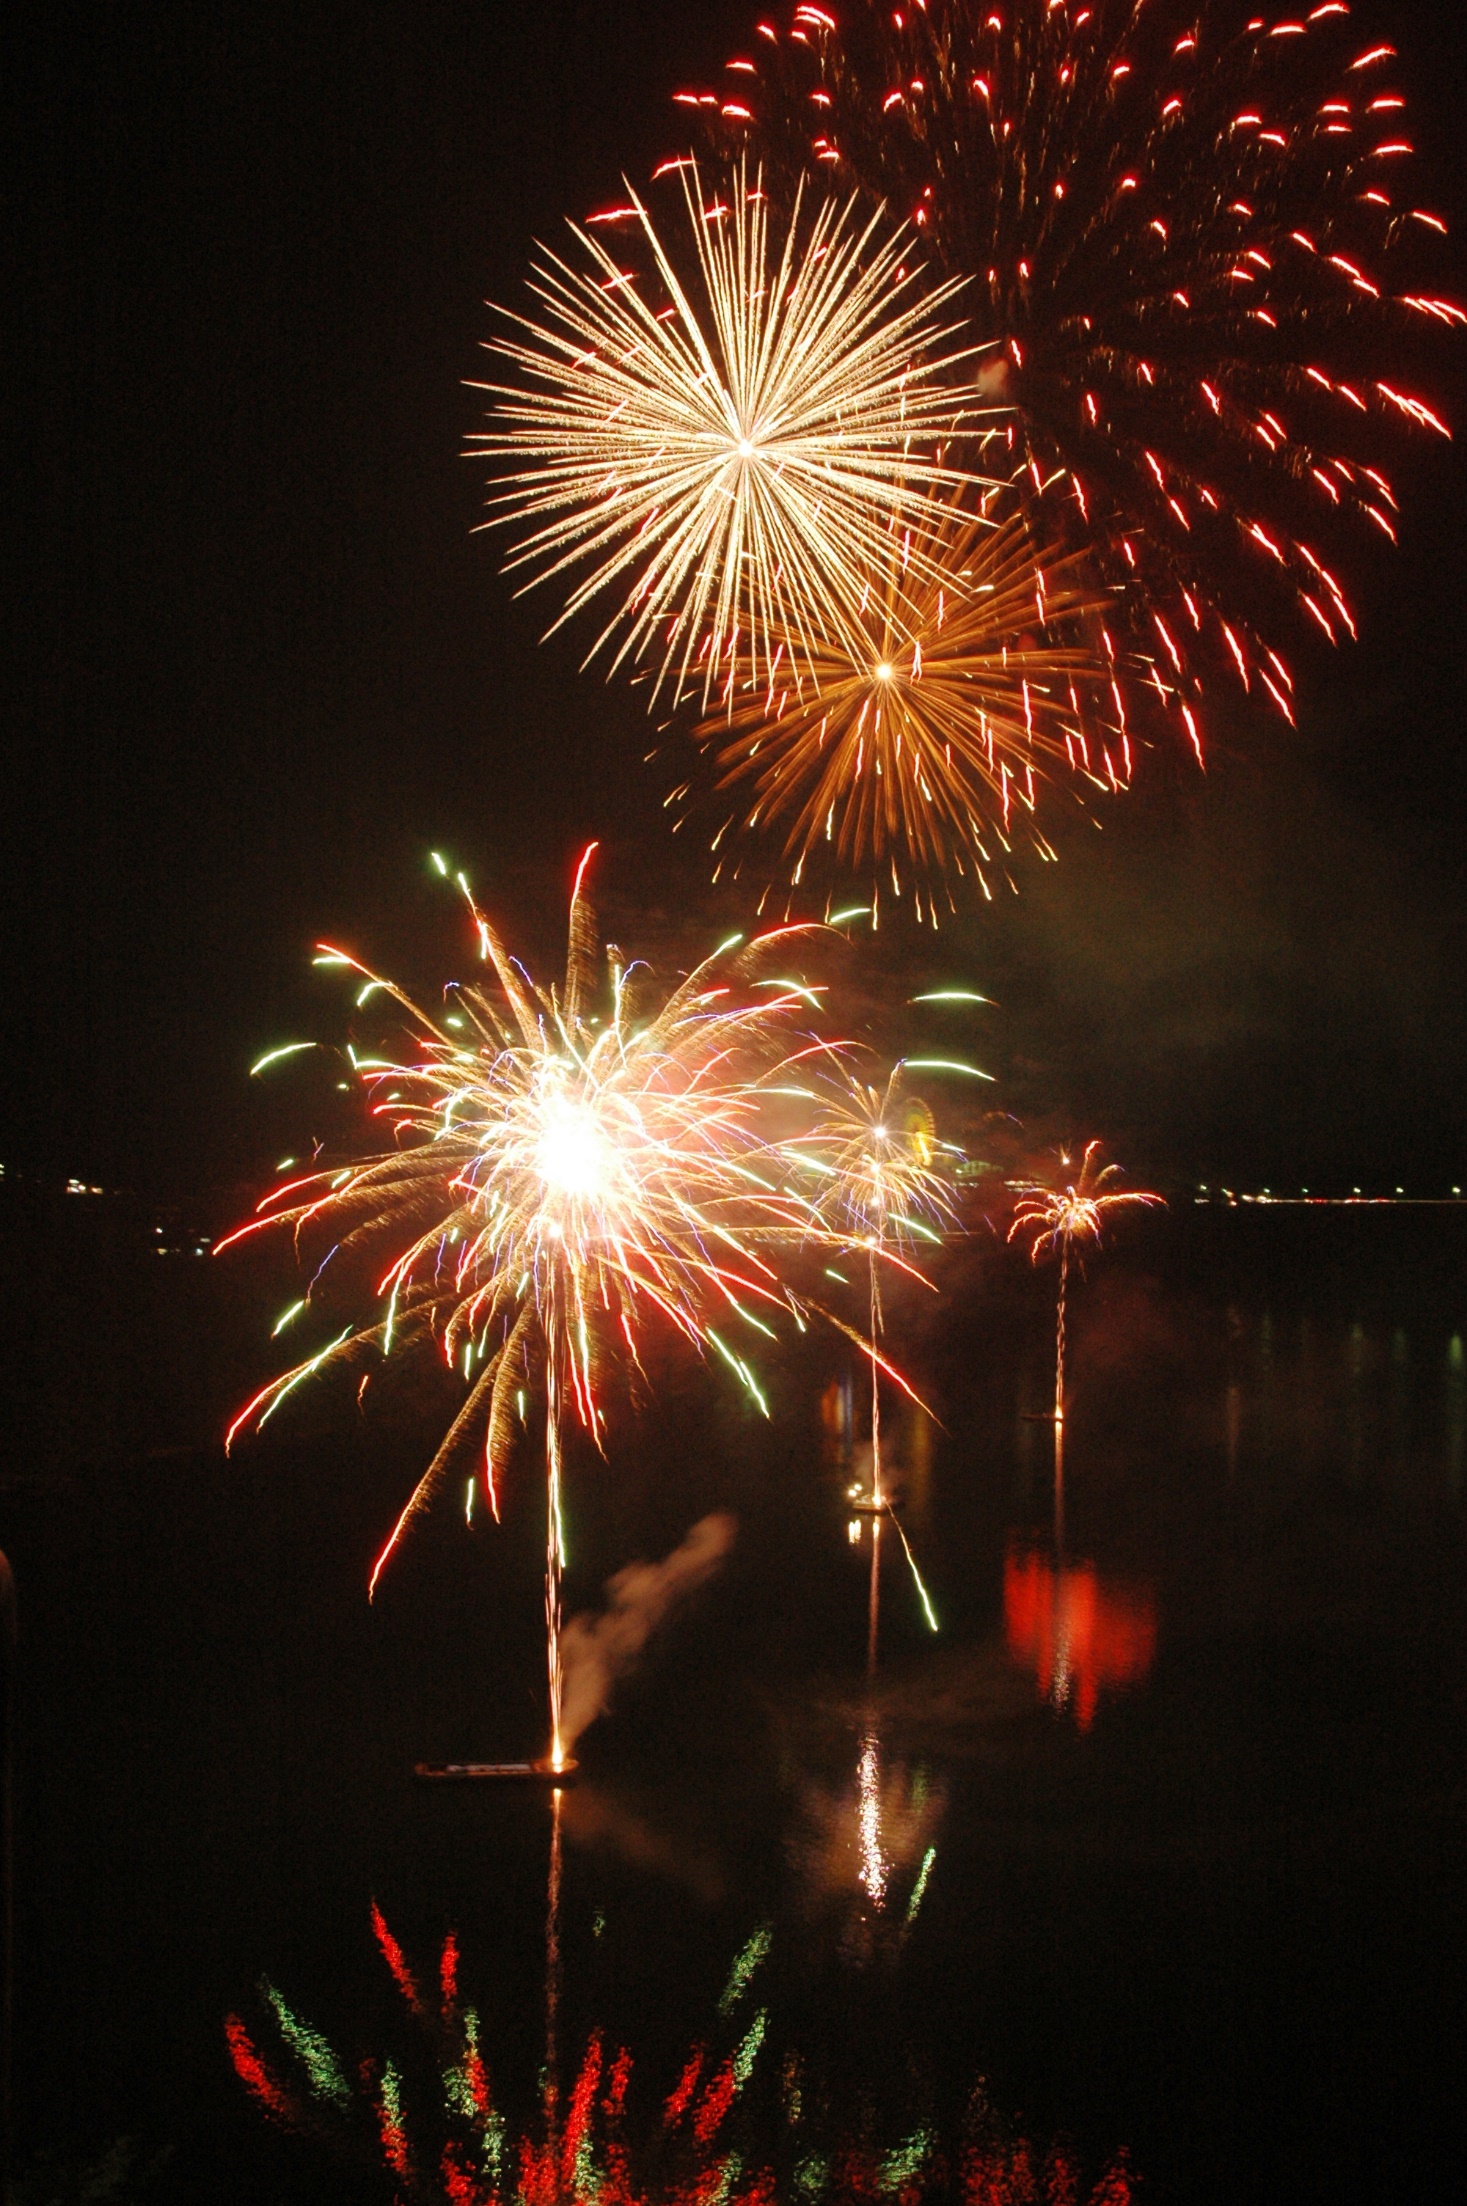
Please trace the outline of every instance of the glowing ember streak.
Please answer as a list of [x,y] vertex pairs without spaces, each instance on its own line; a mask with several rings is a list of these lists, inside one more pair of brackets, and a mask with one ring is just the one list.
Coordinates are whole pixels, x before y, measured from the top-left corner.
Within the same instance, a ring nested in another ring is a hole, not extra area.
[[1115,725],[1110,688],[1115,675],[1096,617],[1106,600],[1082,582],[1076,559],[1044,555],[1017,514],[997,525],[953,503],[929,548],[931,565],[914,576],[888,542],[877,565],[852,571],[838,623],[800,665],[798,637],[785,638],[795,670],[744,690],[694,731],[713,757],[719,790],[741,792],[741,827],[781,838],[777,863],[794,883],[827,862],[846,874],[868,870],[878,890],[913,888],[921,915],[923,884],[935,924],[934,884],[954,869],[988,887],[988,874],[1008,857],[1022,825],[1046,856],[1050,849],[1032,823],[1041,784],[1058,774],[1069,793],[1109,791],[1130,777],[1123,730]]
[[[1165,1199],[1155,1193],[1107,1188],[1106,1184],[1121,1168],[1115,1164],[1098,1167],[1096,1161],[1102,1143],[1094,1139],[1086,1145],[1078,1178],[1051,1185],[1039,1182],[1014,1182],[1019,1197],[1007,1239],[1029,1236],[1031,1261],[1038,1262],[1043,1254],[1059,1252],[1061,1267],[1057,1302],[1055,1424],[1063,1424],[1067,1277],[1073,1245],[1100,1247],[1106,1218],[1120,1207],[1161,1205]],[[1060,1162],[1067,1171],[1071,1160],[1064,1154]]]
[[[1184,683],[1192,697],[1208,664],[1231,665],[1223,621],[1256,668],[1281,613],[1304,612],[1315,529],[1345,542],[1350,518],[1381,524],[1364,477],[1368,441],[1391,417],[1440,431],[1438,410],[1369,380],[1357,391],[1351,365],[1374,350],[1395,364],[1410,322],[1451,323],[1460,310],[1432,297],[1420,254],[1441,219],[1395,201],[1396,159],[1411,150],[1395,130],[1391,46],[1358,52],[1344,7],[1316,9],[1297,24],[1273,25],[1213,0],[1094,0],[1086,7],[1016,0],[990,13],[966,0],[849,0],[836,21],[797,7],[789,29],[771,23],[739,85],[740,114],[698,108],[702,131],[718,148],[757,152],[777,196],[807,177],[884,202],[912,222],[943,272],[971,276],[974,326],[994,347],[979,388],[1012,407],[1015,478],[1042,534],[1090,545],[1139,642],[1159,612],[1175,634],[1190,599]],[[1279,547],[1275,561],[1253,531],[1262,521]]]
[[567,971],[561,989],[538,990],[464,889],[491,985],[450,987],[451,1012],[436,1020],[345,952],[322,953],[367,981],[357,999],[390,1000],[407,1019],[408,1053],[352,1058],[375,1117],[386,1121],[395,1144],[383,1153],[283,1183],[242,1234],[284,1225],[301,1245],[316,1231],[340,1246],[338,1261],[319,1271],[305,1299],[358,1290],[364,1273],[376,1310],[261,1390],[229,1430],[263,1422],[291,1389],[329,1367],[428,1346],[462,1379],[465,1399],[373,1568],[374,1589],[387,1559],[460,1450],[479,1435],[487,1500],[498,1515],[498,1481],[523,1418],[525,1391],[538,1381],[546,1411],[547,1533],[546,1603],[552,1766],[561,1767],[560,1580],[564,1558],[563,1429],[569,1410],[601,1446],[600,1378],[606,1365],[638,1356],[638,1327],[657,1315],[698,1348],[716,1347],[762,1404],[753,1371],[714,1331],[713,1320],[769,1331],[757,1313],[805,1308],[753,1242],[774,1232],[789,1243],[814,1233],[843,1248],[852,1245],[789,1189],[785,1155],[760,1132],[763,1084],[777,1078],[794,1018],[805,1016],[811,993],[798,984],[740,989],[787,928],[714,953],[658,1006],[609,950],[610,1012],[598,1015],[600,943],[584,887],[586,851],[571,902]]
[[827,202],[810,213],[799,191],[783,234],[773,231],[768,199],[740,166],[711,205],[695,164],[679,164],[681,219],[669,229],[634,194],[631,211],[643,275],[626,272],[599,239],[571,225],[585,266],[545,253],[533,281],[544,319],[511,316],[520,332],[489,347],[517,371],[518,382],[481,385],[497,398],[494,422],[475,445],[508,468],[490,502],[493,521],[522,529],[508,567],[567,588],[563,621],[594,603],[608,615],[587,657],[616,641],[611,666],[656,656],[653,692],[698,690],[706,704],[740,678],[773,679],[781,647],[810,650],[836,615],[849,575],[882,567],[889,542],[913,539],[916,563],[938,492],[969,475],[937,454],[977,419],[979,401],[959,372],[968,355],[950,344],[953,283],[924,294],[884,220]]

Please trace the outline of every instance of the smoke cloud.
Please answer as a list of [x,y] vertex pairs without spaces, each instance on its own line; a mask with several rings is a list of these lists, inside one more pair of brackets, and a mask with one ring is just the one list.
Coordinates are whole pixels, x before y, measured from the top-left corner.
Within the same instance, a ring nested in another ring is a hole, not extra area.
[[738,1522],[731,1513],[714,1512],[694,1525],[681,1545],[660,1562],[634,1562],[617,1573],[606,1585],[607,1605],[602,1614],[577,1614],[566,1623],[560,1640],[564,1684],[562,1732],[568,1750],[591,1723],[608,1709],[614,1684],[632,1668],[651,1634],[669,1613],[715,1573],[735,1540]]

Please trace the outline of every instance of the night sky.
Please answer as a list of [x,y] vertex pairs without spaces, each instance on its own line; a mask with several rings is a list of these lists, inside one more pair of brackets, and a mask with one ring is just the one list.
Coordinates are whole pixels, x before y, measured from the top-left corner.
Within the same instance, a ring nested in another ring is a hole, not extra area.
[[[33,11],[19,29],[8,307],[21,397],[10,408],[12,609],[6,636],[4,1099],[0,1162],[180,1201],[217,1200],[271,1162],[283,1124],[244,1075],[260,1048],[321,1026],[335,993],[306,966],[312,940],[329,933],[412,980],[447,973],[461,956],[460,915],[426,874],[429,847],[451,850],[517,941],[553,956],[571,863],[584,837],[604,839],[604,888],[628,947],[682,930],[705,948],[741,905],[708,892],[702,849],[668,837],[641,704],[541,635],[550,599],[515,603],[481,534],[482,471],[459,455],[484,406],[464,380],[482,372],[488,298],[517,302],[529,251],[681,143],[670,91],[714,71],[748,34],[753,0],[501,6],[432,0],[266,8],[215,5]],[[1113,1133],[1140,1172],[1211,1181],[1442,1186],[1466,1180],[1462,722],[1466,660],[1459,446],[1402,442],[1396,474],[1407,512],[1399,553],[1364,543],[1351,571],[1365,642],[1342,654],[1295,652],[1305,702],[1298,733],[1238,709],[1216,722],[1208,775],[1160,767],[1095,830],[1069,826],[1057,868],[1025,867],[1020,901],[977,911],[941,938],[887,935],[880,970],[969,981],[999,1000],[967,1040],[1030,1125]],[[1460,10],[1400,0],[1354,12],[1401,47],[1422,199],[1467,231],[1467,41]],[[1467,434],[1467,348],[1443,340],[1427,390]],[[1467,289],[1460,245],[1445,248],[1440,289]],[[875,984],[869,957],[852,976],[856,1002]]]

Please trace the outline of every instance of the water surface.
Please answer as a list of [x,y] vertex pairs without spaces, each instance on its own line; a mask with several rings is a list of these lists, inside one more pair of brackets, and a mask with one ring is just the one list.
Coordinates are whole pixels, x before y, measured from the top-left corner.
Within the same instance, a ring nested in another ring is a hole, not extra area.
[[[432,2029],[412,2013],[371,1919],[375,1905],[426,2010],[452,1935],[457,2004],[472,2004],[507,2121],[532,2127],[546,2082],[548,1988],[564,2113],[589,2035],[633,2054],[628,2119],[648,2125],[700,2040],[724,2059],[767,2017],[734,2123],[746,2158],[802,2166],[800,2136],[859,2135],[900,2192],[892,2147],[920,2132],[957,2141],[977,2078],[1006,2138],[1064,2143],[1089,2189],[1123,2147],[1153,2200],[1423,2197],[1463,2181],[1464,1474],[1467,1222],[1453,1214],[1223,1214],[1196,1208],[1133,1232],[1075,1291],[1072,1401],[1059,1494],[1047,1402],[1052,1284],[982,1242],[948,1255],[942,1306],[898,1304],[891,1339],[941,1422],[889,1407],[906,1534],[942,1628],[931,1634],[893,1526],[880,1532],[876,1661],[870,1662],[873,1526],[848,1508],[863,1409],[838,1345],[813,1340],[766,1362],[773,1421],[709,1376],[670,1363],[638,1418],[615,1421],[607,1464],[580,1450],[570,1466],[570,1607],[590,1606],[623,1562],[667,1552],[710,1509],[734,1509],[741,1534],[724,1572],[666,1629],[582,1748],[581,1782],[570,1792],[416,1785],[415,1760],[530,1755],[543,1745],[539,1491],[528,1451],[497,1529],[452,1493],[367,1607],[365,1568],[423,1447],[406,1400],[383,1428],[310,1412],[229,1465],[197,1448],[10,1485],[0,1520],[22,1589],[19,2096],[28,2147],[79,2156],[138,2139],[137,2195],[247,2201],[393,2197],[403,2180],[327,2147],[286,2137],[265,2119],[228,2062],[224,2018],[238,2016],[272,2073],[300,2077],[261,1978],[333,2049],[353,2090],[395,2060],[409,2126],[434,2092]],[[719,2011],[734,1961],[755,1939],[748,1983]]]

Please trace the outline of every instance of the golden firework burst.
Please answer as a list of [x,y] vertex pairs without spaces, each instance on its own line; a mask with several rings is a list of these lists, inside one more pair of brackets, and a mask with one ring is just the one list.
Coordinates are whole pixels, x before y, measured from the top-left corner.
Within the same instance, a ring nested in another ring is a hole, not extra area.
[[777,658],[811,653],[838,615],[850,574],[882,569],[894,540],[920,572],[922,542],[947,487],[970,473],[951,461],[955,439],[981,436],[985,413],[955,337],[954,282],[924,289],[908,238],[883,219],[796,192],[789,220],[776,225],[761,185],[740,166],[711,193],[692,160],[672,164],[681,187],[678,222],[660,225],[639,196],[596,219],[640,266],[626,267],[597,234],[571,224],[582,265],[545,252],[532,280],[544,319],[510,316],[519,333],[488,348],[515,368],[519,382],[481,385],[497,399],[494,421],[474,446],[509,468],[491,499],[491,523],[527,524],[506,566],[567,587],[566,607],[550,631],[595,602],[608,614],[586,657],[614,644],[611,666],[654,659],[652,694],[698,692],[706,706],[748,672],[769,673]]
[[987,892],[989,871],[1009,855],[1020,820],[1046,857],[1054,855],[1036,820],[1041,783],[1059,772],[1076,787],[1118,788],[1130,778],[1130,752],[1098,615],[1102,604],[1074,556],[1046,558],[1016,513],[997,523],[953,499],[921,569],[903,564],[901,546],[885,538],[880,563],[855,576],[826,639],[803,663],[791,637],[766,681],[748,683],[728,714],[705,716],[694,738],[713,752],[719,790],[738,790],[749,802],[720,828],[715,845],[735,823],[782,837],[778,862],[796,885],[823,844],[842,870],[887,875],[899,896],[906,881],[931,885],[949,869],[974,873]]

